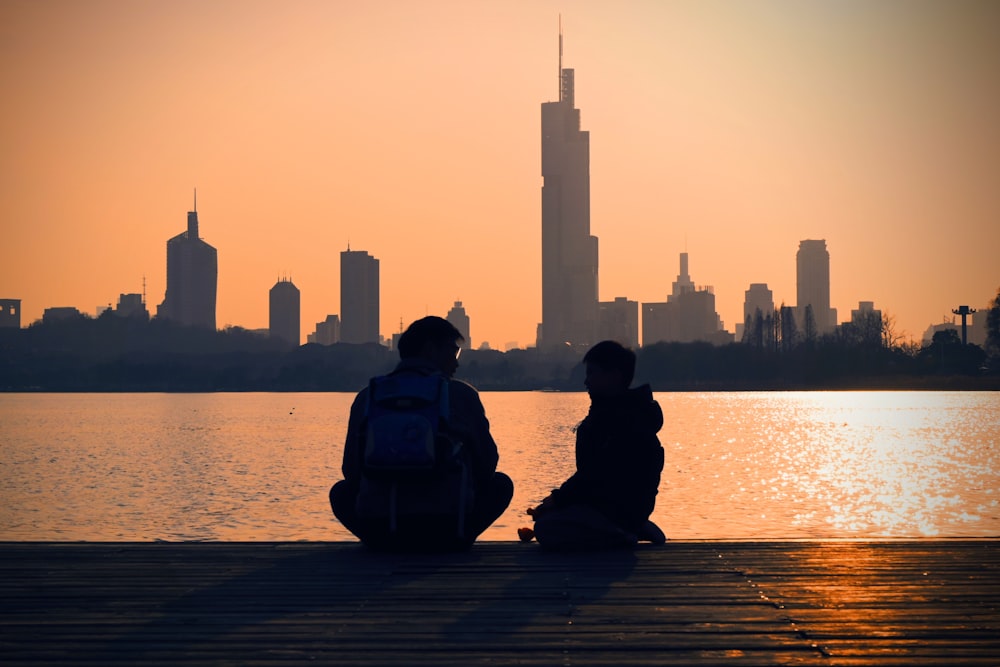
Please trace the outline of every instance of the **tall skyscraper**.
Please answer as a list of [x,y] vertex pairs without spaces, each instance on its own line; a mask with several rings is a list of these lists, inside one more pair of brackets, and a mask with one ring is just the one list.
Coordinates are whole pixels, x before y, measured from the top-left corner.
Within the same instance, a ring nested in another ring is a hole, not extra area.
[[560,31],[559,40],[559,100],[541,104],[542,160],[542,317],[537,344],[541,349],[562,346],[588,346],[596,341],[598,325],[598,239],[590,234],[589,133],[580,129],[580,111],[575,108],[574,89],[574,69],[562,69],[562,35]]
[[216,304],[218,269],[217,264],[217,250],[199,237],[199,227],[195,195],[194,210],[187,214],[187,230],[168,240],[167,245],[167,285],[164,299],[157,309],[157,317],[172,320],[181,324],[216,330]]
[[353,251],[349,248],[341,253],[341,308],[340,341],[346,343],[376,343],[380,342],[379,329],[379,260],[364,251]]
[[797,299],[796,310],[800,332],[808,333],[806,309],[810,305],[816,334],[821,335],[833,331],[836,326],[836,311],[830,307],[830,256],[824,240],[802,240],[796,257],[797,271]]
[[464,337],[465,341],[461,344],[461,348],[472,349],[472,341],[470,333],[470,319],[465,310],[461,301],[455,301],[453,306],[446,316],[447,321],[454,325]]
[[292,346],[298,347],[300,343],[300,291],[293,283],[290,278],[282,278],[269,290],[269,335],[273,338],[280,339]]

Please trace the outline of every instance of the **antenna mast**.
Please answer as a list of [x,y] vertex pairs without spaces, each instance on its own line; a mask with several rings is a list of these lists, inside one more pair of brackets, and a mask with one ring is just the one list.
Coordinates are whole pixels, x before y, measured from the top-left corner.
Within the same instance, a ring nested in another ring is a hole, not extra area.
[[562,70],[563,48],[563,35],[561,25],[561,13],[559,16],[559,29],[558,42],[559,46],[558,63],[559,70],[557,79],[559,88],[559,101],[563,101],[562,84]]

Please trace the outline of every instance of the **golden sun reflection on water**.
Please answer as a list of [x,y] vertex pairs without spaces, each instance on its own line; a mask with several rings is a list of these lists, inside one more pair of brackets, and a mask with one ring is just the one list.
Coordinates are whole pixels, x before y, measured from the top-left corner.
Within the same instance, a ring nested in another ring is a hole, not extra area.
[[[998,421],[995,396],[939,393],[875,392],[815,392],[811,393],[660,395],[661,402],[669,406],[676,431],[664,429],[669,461],[687,460],[689,468],[675,471],[675,486],[664,489],[664,497],[674,497],[712,526],[709,532],[737,537],[903,537],[963,534],[964,527],[988,524],[984,534],[998,534]],[[685,491],[684,486],[699,488],[697,497]]]
[[[326,494],[339,473],[351,394],[0,394],[0,540],[327,540],[351,537],[331,516]],[[660,436],[667,457],[653,519],[674,539],[749,539],[952,536],[1000,536],[1000,392],[776,392],[772,393],[659,393],[666,421]],[[573,430],[589,405],[586,393],[483,393],[482,397],[500,450],[500,468],[516,482],[512,506],[482,537],[491,540],[514,540],[517,528],[531,523],[525,512],[574,471]]]

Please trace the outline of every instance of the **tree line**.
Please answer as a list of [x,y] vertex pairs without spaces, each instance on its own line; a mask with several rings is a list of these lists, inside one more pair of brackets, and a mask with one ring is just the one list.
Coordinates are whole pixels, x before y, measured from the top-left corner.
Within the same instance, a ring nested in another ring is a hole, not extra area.
[[[0,391],[357,391],[373,376],[390,371],[398,359],[394,352],[379,344],[292,345],[237,327],[216,331],[179,326],[168,321],[121,317],[108,310],[98,318],[82,317],[37,324],[21,329],[0,329]],[[964,345],[954,329],[938,332],[930,344],[922,346],[900,340],[890,318],[869,317],[841,325],[832,334],[818,335],[807,314],[800,332],[789,308],[753,315],[740,342],[717,346],[706,343],[657,343],[639,348],[636,383],[650,383],[654,390],[759,390],[859,388],[963,388],[1000,389],[1000,291],[987,312],[988,336],[986,346]],[[582,350],[567,349],[549,353],[533,349],[464,351],[457,376],[484,390],[539,390],[578,391],[583,389]]]

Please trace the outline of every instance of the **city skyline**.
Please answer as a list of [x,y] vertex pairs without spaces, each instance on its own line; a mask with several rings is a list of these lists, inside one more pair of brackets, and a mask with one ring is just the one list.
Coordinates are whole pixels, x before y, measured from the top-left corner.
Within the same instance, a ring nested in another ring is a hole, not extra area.
[[831,305],[843,317],[864,300],[894,318],[913,340],[961,304],[984,307],[999,282],[992,250],[998,246],[1000,146],[1000,8],[982,3],[908,3],[904,6],[683,3],[577,3],[568,10],[544,1],[489,8],[434,1],[418,9],[396,2],[356,8],[305,2],[289,9],[256,2],[138,6],[127,3],[5,3],[0,9],[0,80],[6,92],[0,211],[8,225],[0,253],[0,297],[20,299],[23,324],[38,320],[46,307],[74,305],[87,313],[145,285],[149,309],[164,295],[163,242],[174,234],[193,187],[200,188],[207,242],[220,250],[217,323],[255,329],[267,327],[266,292],[275,273],[290,272],[301,289],[304,330],[340,309],[336,254],[349,243],[382,259],[381,335],[428,313],[442,314],[462,299],[481,342],[531,344],[542,316],[538,136],[538,104],[552,97],[557,18],[561,10],[567,60],[576,71],[576,102],[593,137],[590,159],[592,235],[600,238],[600,301],[661,302],[668,296],[679,252],[696,257],[699,280],[714,287],[717,311],[731,333],[741,321],[745,290],[753,283],[767,283],[776,305],[796,302],[794,251],[802,239],[825,239],[831,251]]

